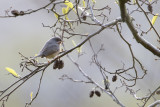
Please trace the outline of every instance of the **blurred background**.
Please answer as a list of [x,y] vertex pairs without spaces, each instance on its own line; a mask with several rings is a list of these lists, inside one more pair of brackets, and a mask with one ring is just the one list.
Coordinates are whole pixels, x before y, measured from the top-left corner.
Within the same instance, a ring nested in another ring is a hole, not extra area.
[[[46,41],[53,36],[53,30],[42,26],[42,23],[46,25],[52,26],[57,20],[53,14],[49,13],[45,9],[32,14],[14,18],[0,18],[0,90],[3,90],[17,80],[17,79],[8,74],[4,67],[11,67],[18,73],[22,76],[24,76],[30,72],[26,71],[22,72],[18,64],[22,61],[18,52],[20,52],[27,57],[31,57],[38,53]],[[64,61],[64,68],[60,70],[53,70],[52,66],[49,66],[44,74],[39,94],[36,100],[32,103],[32,107],[83,107],[98,107],[96,106],[105,107],[118,107],[107,94],[103,93],[101,97],[94,96],[93,98],[89,98],[89,94],[92,89],[95,86],[91,84],[77,83],[67,80],[63,81],[59,79],[64,73],[75,79],[81,80],[84,79],[86,80],[79,72],[73,63],[65,56],[61,59]],[[116,69],[122,68],[124,62],[126,68],[132,66],[132,61],[130,53],[127,45],[122,41],[117,32],[114,32],[114,30],[107,29],[91,39],[91,41],[96,52],[100,47],[102,43],[105,50],[99,54],[98,58],[102,64],[108,71],[115,72]],[[160,65],[160,61],[154,61],[158,58],[142,46],[136,42],[126,25],[127,24],[122,24],[123,29],[122,32],[123,36],[131,43],[135,55],[142,63],[147,70],[147,74],[143,80],[138,80],[136,86],[132,88],[136,90],[141,89],[137,95],[140,97],[142,97],[149,93],[149,89],[152,91],[158,87],[160,80],[159,76]],[[6,103],[6,107],[23,107],[25,103],[30,102],[30,94],[32,91],[34,96],[38,88],[39,81],[41,73],[34,76],[10,96],[8,102]],[[73,52],[69,54],[74,60],[78,62],[84,71],[96,81],[103,86],[101,74],[100,73],[95,65],[90,65],[91,58],[93,54],[88,42],[82,46],[82,50],[85,54],[78,59],[77,55],[77,51],[73,51]],[[5,15],[5,10],[12,8],[13,9],[25,11],[29,9],[36,9],[47,4],[50,1],[42,0],[1,0],[0,5],[0,16]],[[111,13],[112,14],[108,15],[108,11],[104,11],[108,16],[110,22],[120,16],[119,8],[114,0],[97,0],[96,8],[100,8],[107,5],[111,6]],[[137,106],[137,101],[128,93],[130,92],[125,92],[125,88],[120,88],[122,89],[117,90],[115,94],[120,101],[120,102],[129,107],[133,107]],[[146,31],[149,29],[149,24],[145,18],[143,13],[135,13],[132,15],[135,19],[135,24],[141,24],[142,29]],[[79,33],[89,34],[99,29],[96,27],[80,26],[75,30]],[[67,49],[73,48],[72,40],[74,40],[77,44],[81,42],[84,38],[76,37],[71,38],[63,40]],[[157,42],[157,37],[153,31],[152,31],[143,37],[153,44],[158,47],[159,45]],[[119,78],[115,83],[111,82],[111,88],[113,91],[116,87],[121,86]],[[153,5],[153,13],[160,13],[159,7],[160,3],[159,2],[155,5]],[[160,22],[159,18],[154,25],[159,34],[160,33],[159,26]],[[56,6],[56,11],[61,12],[61,7]],[[73,12],[69,17],[70,20],[75,16]],[[131,6],[130,5],[129,9],[133,10],[136,8]],[[110,82],[113,75],[108,75]],[[137,70],[141,75],[141,68]],[[147,7],[143,7],[146,11],[147,11]],[[148,17],[152,20],[152,15]],[[158,96],[155,98],[159,98]]]

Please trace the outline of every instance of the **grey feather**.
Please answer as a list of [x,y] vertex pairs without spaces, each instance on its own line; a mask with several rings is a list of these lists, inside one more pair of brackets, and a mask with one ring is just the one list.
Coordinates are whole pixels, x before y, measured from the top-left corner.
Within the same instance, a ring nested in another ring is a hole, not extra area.
[[52,38],[46,42],[44,46],[40,52],[35,58],[38,57],[43,57],[41,58],[45,57],[52,58],[50,57],[55,57],[59,52],[60,48],[60,44],[57,42],[61,42],[61,39],[57,37],[53,38]]

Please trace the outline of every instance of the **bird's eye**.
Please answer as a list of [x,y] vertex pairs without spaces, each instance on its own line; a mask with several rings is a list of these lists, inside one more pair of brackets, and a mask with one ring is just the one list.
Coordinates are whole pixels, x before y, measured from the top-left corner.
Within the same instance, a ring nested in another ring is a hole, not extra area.
[[63,41],[59,38],[57,37],[56,36],[55,41],[59,42]]
[[62,40],[58,38],[57,41],[61,41]]

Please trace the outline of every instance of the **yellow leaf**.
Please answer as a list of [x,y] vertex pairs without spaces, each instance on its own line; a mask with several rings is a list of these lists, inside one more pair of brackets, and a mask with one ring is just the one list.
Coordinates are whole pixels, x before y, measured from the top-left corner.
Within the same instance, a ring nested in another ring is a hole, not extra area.
[[[36,58],[35,59],[38,63],[38,59]],[[35,54],[35,58],[37,55],[39,54]]]
[[67,14],[70,8],[68,5],[66,8],[66,12]]
[[149,0],[149,2],[152,2],[152,0]]
[[[82,51],[81,47],[78,47],[77,50],[78,53],[81,53]],[[77,46],[74,40],[72,40],[73,45],[76,47]]]
[[65,19],[68,20],[69,20],[68,16],[67,15],[68,10],[67,12],[68,9],[66,8],[62,8],[62,12],[65,16]]
[[133,0],[133,4],[136,4],[136,0]]
[[105,83],[103,82],[109,83],[111,82],[107,79],[109,78],[107,78],[101,82]]
[[82,0],[83,4],[83,7],[85,7],[85,0]]
[[67,9],[66,8],[62,8],[62,13],[65,15],[67,13]]
[[151,22],[153,26],[155,22],[158,16],[158,15],[157,13],[155,16],[154,15]]
[[[68,20],[69,20],[69,19],[66,13],[68,13],[68,8],[62,8],[62,12],[65,16],[65,19]],[[70,22],[68,22],[70,26],[72,26]]]
[[20,75],[15,72],[16,71],[8,67],[4,68],[14,76],[14,77],[19,78],[20,78]]
[[56,13],[54,13],[55,17],[59,20],[59,15]]
[[74,40],[72,40],[73,45],[76,46],[77,46]]
[[66,20],[70,20],[69,19],[66,15],[65,19],[66,17]]
[[94,0],[91,1],[95,4],[97,2]]
[[39,54],[35,54],[35,58],[37,55]]
[[33,99],[33,91],[32,93],[31,91],[30,96],[31,102]]
[[67,10],[68,12],[70,7],[74,12],[76,12],[74,8],[73,9],[73,4],[67,0],[66,0],[64,4],[67,5]]
[[117,0],[115,0],[115,3],[119,5],[119,1]]

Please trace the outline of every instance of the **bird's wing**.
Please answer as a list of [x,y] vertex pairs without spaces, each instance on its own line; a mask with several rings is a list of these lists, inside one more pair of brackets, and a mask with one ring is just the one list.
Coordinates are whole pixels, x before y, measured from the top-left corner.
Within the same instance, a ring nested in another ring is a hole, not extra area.
[[58,50],[59,52],[59,46],[58,45],[54,45],[51,43],[46,43],[45,45],[40,52],[40,54],[39,54],[42,58],[53,54],[57,52]]

